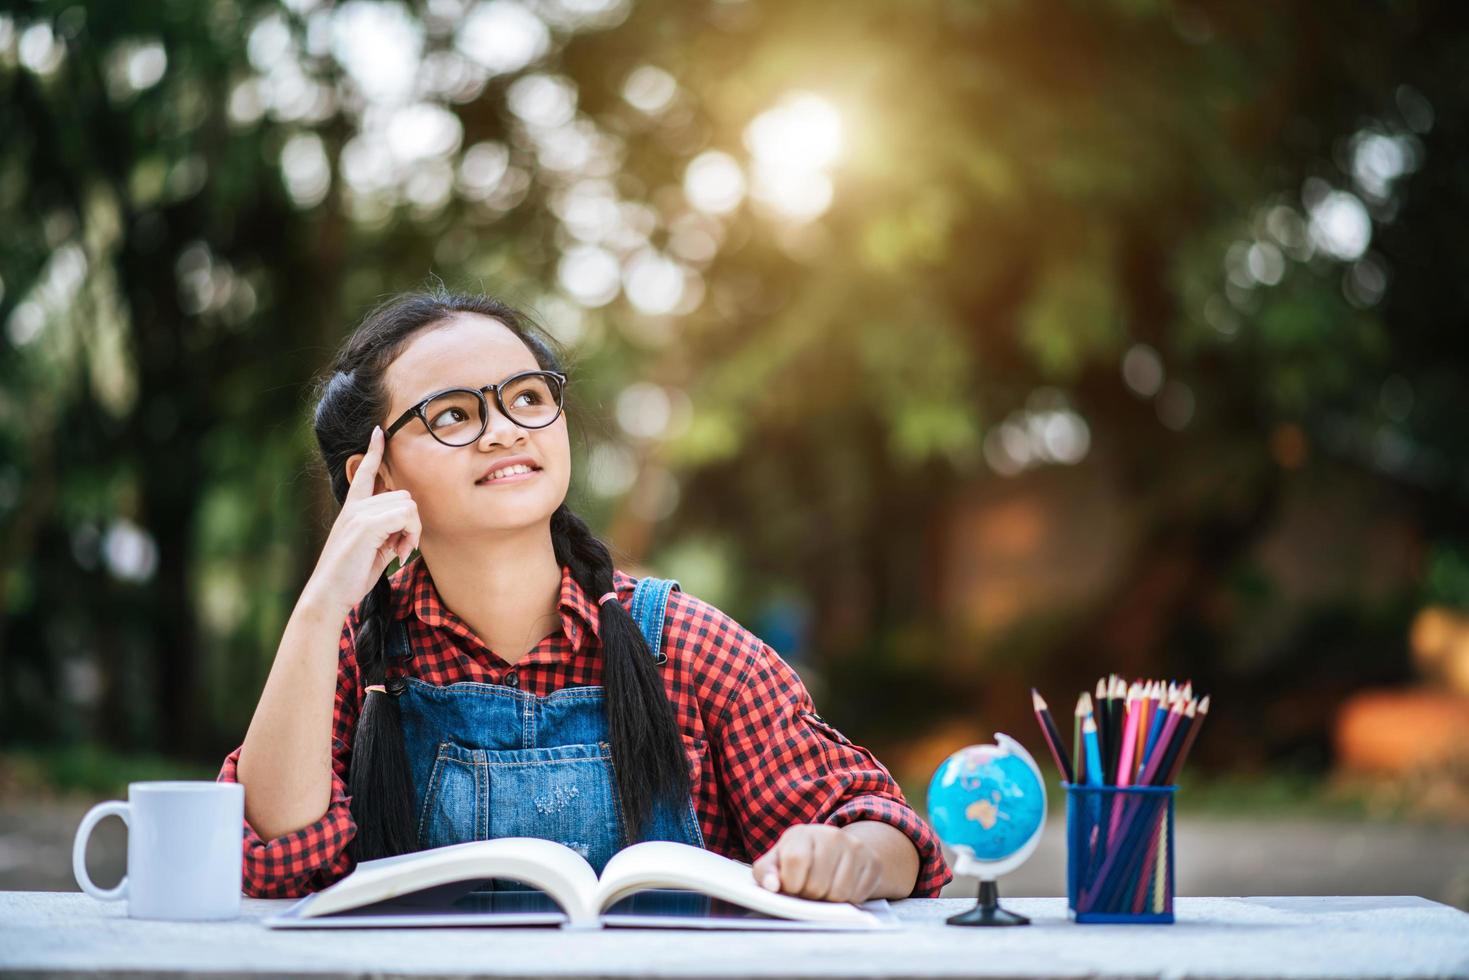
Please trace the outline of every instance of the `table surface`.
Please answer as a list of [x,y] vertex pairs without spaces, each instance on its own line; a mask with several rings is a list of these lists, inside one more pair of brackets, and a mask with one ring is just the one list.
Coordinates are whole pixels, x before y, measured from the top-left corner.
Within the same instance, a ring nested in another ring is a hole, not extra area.
[[944,919],[975,904],[971,899],[911,899],[891,903],[905,930],[886,933],[782,933],[616,928],[572,933],[555,928],[455,927],[408,929],[274,930],[258,921],[289,906],[294,900],[243,899],[240,919],[222,922],[170,922],[128,918],[123,902],[99,902],[79,892],[0,892],[0,973],[7,977],[118,974],[239,976],[307,973],[314,977],[463,976],[589,978],[637,976],[717,978],[743,976],[851,977],[1469,977],[1469,913],[1413,896],[1177,898],[1172,925],[1096,925],[1070,922],[1062,898],[1002,899],[1002,905],[1033,919],[1027,928],[964,928],[945,925]]

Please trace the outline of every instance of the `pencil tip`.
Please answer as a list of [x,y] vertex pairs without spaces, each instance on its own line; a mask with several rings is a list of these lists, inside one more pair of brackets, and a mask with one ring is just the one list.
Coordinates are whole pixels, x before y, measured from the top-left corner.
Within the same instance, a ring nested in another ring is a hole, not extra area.
[[1046,703],[1042,697],[1034,687],[1031,690],[1033,706],[1036,711],[1043,710],[1046,708]]

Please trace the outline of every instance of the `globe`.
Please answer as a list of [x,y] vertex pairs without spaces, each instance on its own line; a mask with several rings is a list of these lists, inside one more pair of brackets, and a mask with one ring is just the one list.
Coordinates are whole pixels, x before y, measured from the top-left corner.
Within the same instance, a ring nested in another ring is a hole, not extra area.
[[955,852],[954,871],[979,878],[981,885],[977,909],[947,920],[956,924],[1023,924],[1028,921],[998,908],[995,879],[1021,865],[1037,847],[1044,825],[1047,811],[1045,783],[1036,762],[1020,743],[1003,733],[995,733],[995,744],[969,745],[953,753],[940,764],[929,783],[927,801],[930,823],[938,837]]

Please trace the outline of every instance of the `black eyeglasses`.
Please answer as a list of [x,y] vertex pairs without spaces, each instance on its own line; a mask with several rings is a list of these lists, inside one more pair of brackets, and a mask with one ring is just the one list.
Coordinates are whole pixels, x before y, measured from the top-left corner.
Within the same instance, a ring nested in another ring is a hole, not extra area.
[[450,446],[464,446],[477,441],[488,426],[488,404],[484,392],[493,392],[499,411],[522,428],[541,428],[552,424],[562,412],[566,376],[557,372],[539,370],[518,373],[497,384],[491,384],[479,389],[453,388],[430,395],[401,415],[385,432],[385,440],[415,418],[421,419],[432,436],[441,443]]

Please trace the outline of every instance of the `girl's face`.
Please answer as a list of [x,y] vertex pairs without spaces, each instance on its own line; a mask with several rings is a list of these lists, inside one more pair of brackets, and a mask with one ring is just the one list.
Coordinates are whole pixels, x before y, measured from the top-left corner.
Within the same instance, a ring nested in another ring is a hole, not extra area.
[[[407,489],[416,503],[425,538],[435,534],[516,529],[544,525],[566,497],[570,476],[570,450],[564,411],[549,427],[525,429],[501,413],[492,393],[485,392],[490,415],[484,432],[476,442],[454,448],[441,444],[428,431],[422,420],[415,418],[398,430],[387,444],[379,475],[380,489]],[[502,381],[516,372],[541,369],[531,352],[517,336],[500,321],[477,314],[460,313],[417,334],[389,366],[384,378],[389,395],[389,411],[381,423],[385,430],[395,419],[431,394],[452,387],[477,388]],[[499,461],[514,456],[526,457],[537,472],[503,481],[478,483]]]

